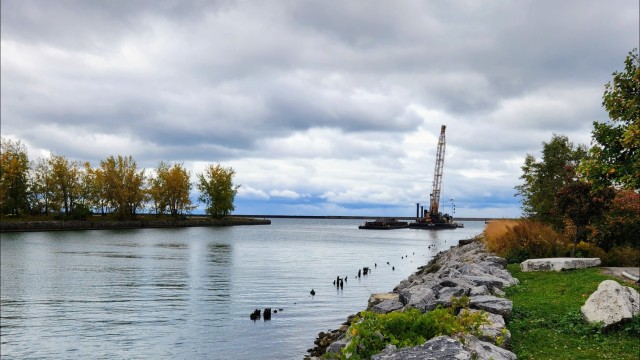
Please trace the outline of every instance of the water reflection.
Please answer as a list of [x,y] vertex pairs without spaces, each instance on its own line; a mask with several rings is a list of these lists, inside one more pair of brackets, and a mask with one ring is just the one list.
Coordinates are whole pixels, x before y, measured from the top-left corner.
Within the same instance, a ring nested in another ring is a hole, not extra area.
[[206,294],[209,301],[218,302],[224,302],[229,301],[231,286],[231,274],[230,267],[232,259],[232,248],[229,244],[223,243],[213,243],[208,245],[208,266],[209,264],[208,274],[207,289],[210,293]]

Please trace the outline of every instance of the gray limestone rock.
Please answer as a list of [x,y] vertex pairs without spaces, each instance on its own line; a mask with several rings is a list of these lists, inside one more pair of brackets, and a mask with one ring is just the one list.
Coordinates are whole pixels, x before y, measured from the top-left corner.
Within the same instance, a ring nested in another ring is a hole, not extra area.
[[429,284],[422,284],[420,285],[404,289],[399,292],[399,298],[401,302],[405,305],[417,308],[427,308],[431,306],[431,304],[435,304],[436,298],[436,293]]
[[371,295],[368,300],[368,304],[367,309],[369,309],[383,301],[388,300],[399,300],[399,295],[396,293],[377,293]]
[[381,302],[371,307],[371,312],[372,311],[379,314],[385,314],[403,309],[404,305],[398,300],[400,299],[391,299],[387,300],[384,300]]
[[488,288],[492,288],[496,287],[501,289],[510,285],[507,281],[504,280],[489,274],[486,274],[481,276],[473,275],[462,275],[461,278],[466,281],[470,283],[474,286],[480,286],[484,285],[488,287]]
[[489,323],[485,325],[480,326],[480,333],[479,338],[484,341],[490,342],[501,347],[508,347],[511,339],[511,333],[506,329],[506,325],[503,316],[487,312],[482,310],[469,309],[467,310],[462,310],[471,313],[480,312],[486,314]]
[[485,259],[486,262],[490,262],[503,269],[505,269],[507,265],[507,260],[504,258],[492,255],[491,256],[487,256]]
[[516,355],[509,351],[487,342],[482,341],[470,335],[467,335],[462,338],[462,342],[447,336],[440,336],[432,339],[419,346],[400,349],[399,350],[394,347],[389,347],[379,354],[372,356],[371,360],[416,360],[420,359],[429,360],[468,360],[472,359],[483,360],[513,360],[517,359]]
[[514,353],[490,343],[482,341],[470,335],[465,335],[462,340],[463,348],[471,353],[472,359],[485,360],[514,360],[518,358]]
[[484,310],[488,312],[508,317],[511,315],[513,306],[510,300],[489,295],[484,295],[480,296],[470,297],[470,307],[474,309]]
[[596,291],[590,295],[585,304],[581,309],[584,318],[589,322],[601,322],[607,327],[629,319],[640,313],[640,295],[636,290],[630,287],[623,286],[612,280],[606,280],[601,282]]
[[475,286],[470,288],[470,291],[468,295],[471,297],[483,295],[491,295],[491,293],[489,289],[484,285],[480,285],[482,286]]
[[599,266],[601,262],[599,258],[545,258],[541,259],[529,259],[521,263],[520,266],[521,270],[525,272],[538,271],[559,271],[592,267]]
[[463,296],[468,295],[470,289],[458,286],[453,287],[449,287],[441,288],[438,292],[437,298],[440,302],[444,302],[449,303],[452,297],[456,297],[458,298]]
[[411,360],[415,359],[432,360],[472,360],[471,353],[463,348],[460,342],[447,336],[440,336],[430,340],[419,346],[387,351],[387,350],[370,358],[373,360]]
[[342,349],[346,347],[348,343],[345,339],[341,339],[332,343],[327,347],[326,352],[327,353],[340,354],[342,350]]

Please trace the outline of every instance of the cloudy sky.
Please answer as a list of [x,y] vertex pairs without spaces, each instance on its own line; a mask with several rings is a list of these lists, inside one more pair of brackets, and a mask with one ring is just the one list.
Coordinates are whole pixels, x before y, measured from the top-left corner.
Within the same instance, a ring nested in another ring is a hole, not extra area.
[[622,69],[624,58],[639,42],[639,0],[514,1],[332,1],[24,0],[1,0],[1,136],[24,141],[32,159],[56,152],[73,160],[91,161],[95,165],[110,155],[129,155],[150,172],[160,160],[182,162],[194,173],[215,162],[237,169],[236,183],[241,185],[236,201],[238,214],[352,215],[414,216],[416,202],[427,203],[431,187],[440,125],[447,124],[446,153],[441,204],[448,213],[455,200],[456,216],[507,217],[520,215],[520,204],[514,193],[527,152],[538,156],[543,142],[556,133],[566,134],[575,143],[589,144],[592,122],[608,118],[601,106],[603,90],[613,71]]

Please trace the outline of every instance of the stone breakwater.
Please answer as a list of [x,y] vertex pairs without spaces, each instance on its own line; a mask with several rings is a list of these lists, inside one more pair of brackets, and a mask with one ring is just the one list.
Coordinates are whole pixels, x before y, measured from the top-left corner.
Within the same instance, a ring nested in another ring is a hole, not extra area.
[[[507,350],[511,336],[505,325],[505,319],[512,313],[512,302],[502,297],[504,288],[519,283],[506,269],[506,260],[488,252],[482,242],[474,241],[440,253],[426,265],[403,281],[390,293],[370,295],[367,310],[382,314],[409,308],[417,308],[424,312],[430,311],[439,306],[451,306],[451,298],[466,296],[470,298],[469,308],[473,311],[486,312],[489,324],[481,326],[481,336],[464,335],[454,338],[446,336],[436,337],[417,347],[400,349],[390,346],[381,353],[372,357],[377,360],[422,358],[429,359],[516,359],[516,355]],[[309,350],[311,360],[325,353],[338,353],[350,342],[346,331],[355,317],[351,316],[338,330],[326,333],[320,333],[315,342],[316,347]]]

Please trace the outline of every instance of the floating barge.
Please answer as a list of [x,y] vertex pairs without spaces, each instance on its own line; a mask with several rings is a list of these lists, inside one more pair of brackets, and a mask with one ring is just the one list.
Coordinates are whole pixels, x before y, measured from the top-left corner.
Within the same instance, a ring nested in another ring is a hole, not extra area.
[[404,221],[399,221],[394,218],[381,218],[374,221],[365,222],[365,224],[359,226],[359,229],[380,230],[390,230],[397,229],[408,228],[409,226],[408,222]]
[[450,229],[463,228],[465,224],[453,222],[445,222],[441,223],[433,222],[422,222],[418,221],[410,223],[408,227],[414,229],[440,230],[445,229]]

